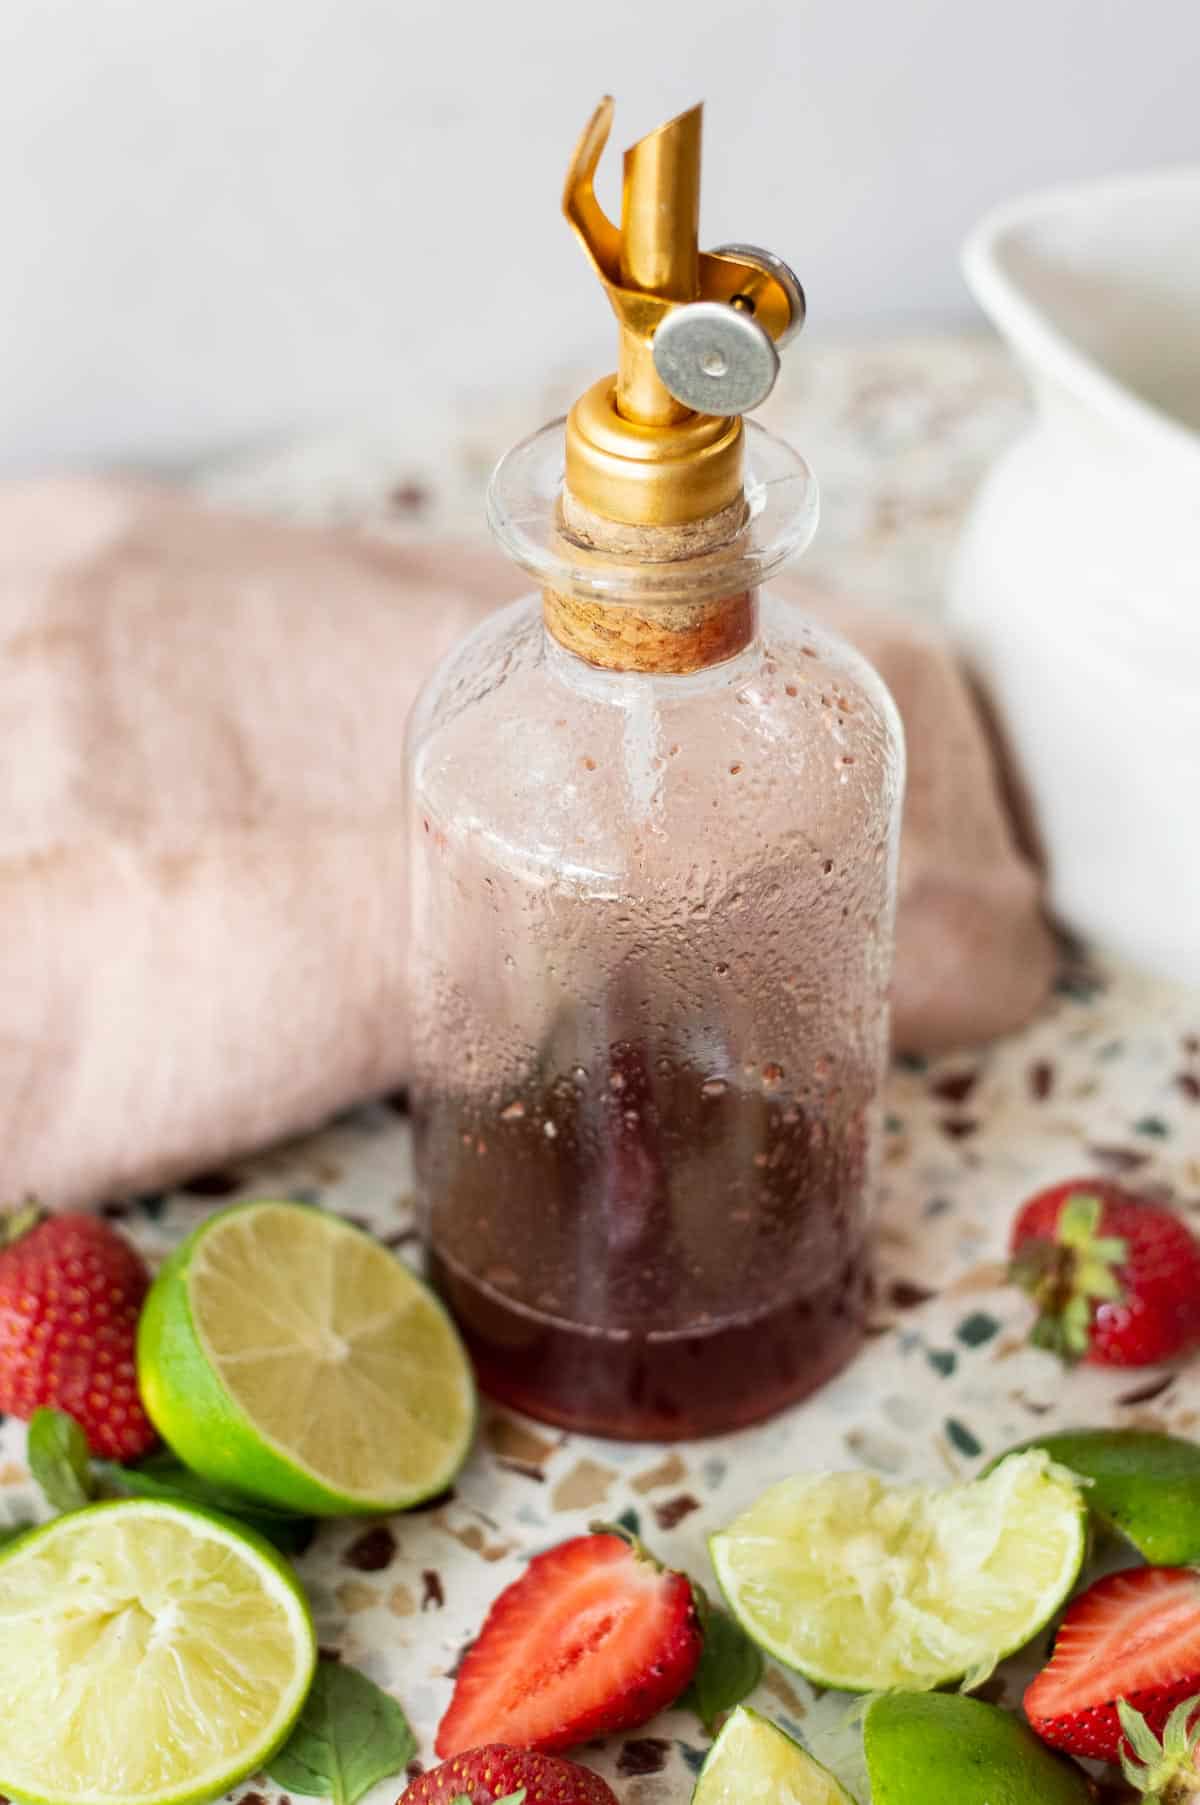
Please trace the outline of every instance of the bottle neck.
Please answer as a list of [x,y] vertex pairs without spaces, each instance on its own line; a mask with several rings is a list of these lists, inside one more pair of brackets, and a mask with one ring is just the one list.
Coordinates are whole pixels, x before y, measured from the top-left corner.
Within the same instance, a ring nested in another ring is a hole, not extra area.
[[[663,675],[693,673],[733,659],[751,643],[757,630],[757,594],[745,588],[726,595],[712,593],[711,581],[695,599],[655,600],[582,598],[544,586],[543,609],[546,628],[557,644],[598,669]],[[574,544],[634,567],[697,557],[736,544],[746,527],[747,511],[743,497],[706,519],[674,526],[634,527],[608,521],[585,508],[564,489],[559,508],[559,528]]]

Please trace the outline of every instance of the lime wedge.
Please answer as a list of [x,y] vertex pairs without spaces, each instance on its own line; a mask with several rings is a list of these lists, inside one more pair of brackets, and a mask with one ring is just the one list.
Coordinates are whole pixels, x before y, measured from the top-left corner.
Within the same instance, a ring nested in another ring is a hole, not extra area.
[[874,1699],[867,1708],[864,1724],[864,1746],[874,1805],[1087,1805],[1093,1795],[1080,1769],[1047,1749],[1020,1718],[986,1703],[952,1694],[895,1694]]
[[930,1689],[957,1680],[979,1685],[1000,1659],[1027,1643],[1059,1609],[1078,1575],[1085,1549],[1086,1512],[1078,1488],[1043,1452],[1014,1455],[981,1480],[947,1489],[890,1486],[864,1471],[798,1476],[773,1487],[710,1544],[718,1580],[740,1625],[771,1655],[822,1686],[858,1691]]
[[747,1707],[739,1707],[731,1714],[704,1762],[692,1796],[692,1805],[752,1805],[756,1800],[771,1805],[854,1805],[854,1801],[833,1776],[780,1728]]
[[263,1200],[224,1211],[205,1221],[168,1260],[151,1287],[139,1328],[138,1377],[148,1414],[176,1454],[200,1475],[276,1505],[320,1515],[397,1511],[447,1488],[468,1452],[475,1420],[475,1388],[466,1355],[447,1313],[431,1291],[375,1240],[334,1216],[297,1204]]
[[1088,1481],[1085,1494],[1089,1509],[1098,1520],[1127,1539],[1151,1565],[1190,1566],[1200,1561],[1200,1445],[1165,1433],[1129,1428],[1072,1430],[1048,1434],[1021,1446],[1041,1448],[1057,1463]]
[[36,1805],[174,1805],[216,1797],[262,1765],[285,1739],[305,1700],[317,1660],[313,1627],[303,1594],[287,1566],[262,1539],[194,1508],[140,1499],[97,1505],[60,1518],[16,1542],[0,1556],[0,1790]]

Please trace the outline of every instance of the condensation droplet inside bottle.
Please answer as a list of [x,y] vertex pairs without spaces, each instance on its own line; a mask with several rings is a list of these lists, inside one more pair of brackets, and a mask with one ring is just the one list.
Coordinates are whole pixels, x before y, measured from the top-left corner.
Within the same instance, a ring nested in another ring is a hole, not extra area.
[[727,962],[718,962],[715,966],[715,975],[719,977],[723,977],[728,974],[729,968]]
[[558,1131],[554,1122],[548,1119],[543,1126],[543,1133],[546,1138],[552,1140],[557,1138]]
[[518,1120],[525,1116],[525,1104],[518,1099],[507,1105],[501,1112],[500,1119],[505,1121]]
[[701,1086],[701,1094],[706,1098],[718,1098],[724,1095],[729,1087],[725,1079],[718,1077],[707,1079]]
[[766,1062],[762,1068],[762,1076],[765,1084],[772,1087],[778,1085],[784,1076],[783,1069],[777,1062]]

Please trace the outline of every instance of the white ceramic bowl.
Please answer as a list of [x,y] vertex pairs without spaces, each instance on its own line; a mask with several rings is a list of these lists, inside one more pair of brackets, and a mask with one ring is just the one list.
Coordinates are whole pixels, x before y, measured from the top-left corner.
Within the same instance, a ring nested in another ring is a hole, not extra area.
[[1047,858],[1052,907],[1065,922],[1102,944],[1172,976],[1200,984],[1200,167],[1131,177],[1033,196],[987,217],[967,241],[964,270],[977,299],[1012,346],[1030,378],[1037,408],[1032,426],[990,473],[968,523],[951,581],[951,616],[996,711]]

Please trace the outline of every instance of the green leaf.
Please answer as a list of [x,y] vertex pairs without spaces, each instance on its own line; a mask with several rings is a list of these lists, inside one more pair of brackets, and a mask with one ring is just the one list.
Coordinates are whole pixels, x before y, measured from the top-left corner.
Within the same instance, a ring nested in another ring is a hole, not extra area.
[[287,1742],[268,1764],[269,1777],[285,1791],[331,1798],[334,1805],[354,1805],[376,1782],[402,1771],[416,1750],[416,1741],[399,1704],[363,1674],[336,1661],[320,1660],[315,1679],[300,1717]]
[[0,1526],[0,1549],[27,1533],[35,1525],[27,1522]]
[[60,1512],[70,1512],[86,1506],[96,1495],[96,1481],[92,1471],[89,1447],[83,1431],[69,1415],[52,1409],[39,1408],[29,1422],[27,1456],[31,1473],[52,1506]]
[[99,1496],[144,1496],[197,1505],[231,1517],[258,1532],[284,1554],[302,1553],[312,1539],[313,1520],[253,1500],[191,1472],[166,1450],[153,1455],[137,1466],[126,1467],[109,1461],[91,1461],[85,1434],[68,1414],[50,1409],[38,1409],[29,1423],[27,1455],[30,1469],[52,1507],[63,1513],[81,1508]]
[[97,1472],[107,1489],[126,1496],[144,1496],[197,1505],[227,1515],[257,1531],[283,1554],[302,1553],[313,1537],[313,1520],[247,1498],[228,1487],[206,1480],[181,1464],[172,1454],[158,1453],[134,1468],[110,1463],[97,1463]]
[[[515,1792],[495,1801],[495,1805],[524,1805],[527,1795],[527,1789],[523,1787]],[[449,1805],[474,1805],[471,1796],[464,1794],[459,1794],[451,1801]]]
[[690,1686],[680,1701],[682,1707],[694,1711],[709,1734],[714,1734],[717,1721],[755,1690],[763,1677],[764,1663],[761,1651],[727,1613],[713,1605],[701,1587],[693,1582],[693,1592],[704,1635],[703,1654]]

